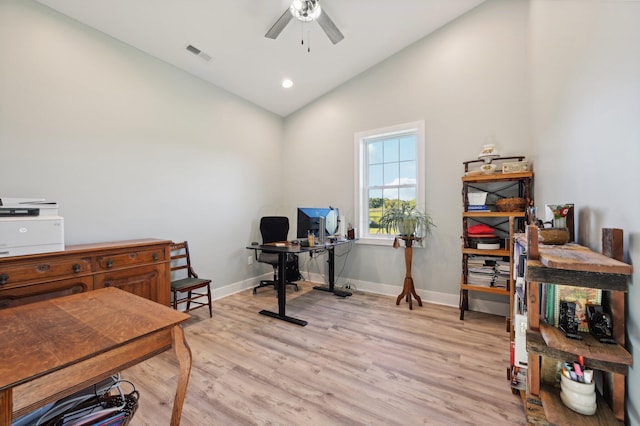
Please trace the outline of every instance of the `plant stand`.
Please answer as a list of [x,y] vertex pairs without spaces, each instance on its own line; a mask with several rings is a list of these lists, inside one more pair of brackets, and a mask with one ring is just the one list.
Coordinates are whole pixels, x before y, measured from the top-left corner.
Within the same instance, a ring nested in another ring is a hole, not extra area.
[[413,248],[412,243],[415,238],[413,237],[398,237],[405,241],[405,264],[406,274],[404,279],[403,290],[401,294],[397,298],[396,305],[399,305],[401,299],[404,297],[409,304],[409,308],[413,310],[412,296],[416,299],[418,306],[422,306],[421,298],[416,293],[413,280],[411,275],[412,255]]

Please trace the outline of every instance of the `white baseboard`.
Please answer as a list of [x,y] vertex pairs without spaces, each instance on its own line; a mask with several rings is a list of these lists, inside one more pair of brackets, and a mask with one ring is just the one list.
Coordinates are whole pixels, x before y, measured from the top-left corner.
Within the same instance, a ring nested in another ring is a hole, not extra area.
[[[255,287],[263,279],[272,279],[272,273],[261,275],[221,287],[212,286],[212,299],[216,300],[230,295]],[[403,289],[396,285],[363,281],[350,279],[346,279],[346,282],[359,291],[390,296],[397,296]],[[470,310],[504,316],[508,316],[509,312],[509,302],[504,303],[481,299],[476,299],[470,296]],[[455,307],[459,307],[459,294],[444,293],[427,290],[415,289],[422,300],[426,302]],[[326,283],[328,282],[322,274],[310,274],[306,279],[311,282],[318,283]],[[343,284],[335,286],[341,288]]]

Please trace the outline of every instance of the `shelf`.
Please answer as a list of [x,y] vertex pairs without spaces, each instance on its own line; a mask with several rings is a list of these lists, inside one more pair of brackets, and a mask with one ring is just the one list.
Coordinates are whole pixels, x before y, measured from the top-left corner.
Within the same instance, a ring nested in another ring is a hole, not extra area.
[[499,249],[495,250],[479,249],[467,248],[463,248],[462,251],[463,254],[469,254],[485,256],[496,256],[507,257],[511,255],[508,249]]
[[623,423],[617,420],[607,404],[601,396],[597,393],[597,410],[595,414],[591,416],[587,416],[577,413],[566,407],[560,398],[560,389],[555,387],[546,385],[541,387],[540,396],[544,410],[546,419],[549,423],[559,426],[573,426],[577,425],[586,426],[590,426],[623,425]]
[[[620,424],[625,418],[626,375],[634,359],[625,348],[625,294],[628,290],[629,277],[634,269],[623,261],[623,230],[613,228],[602,228],[602,254],[594,252],[588,248],[577,244],[553,245],[540,244],[538,240],[538,228],[529,224],[526,236],[516,235],[516,240],[525,246],[528,254],[526,267],[529,329],[526,336],[529,355],[529,379],[527,396],[539,394],[548,422],[561,425]],[[604,344],[588,333],[580,333],[582,340],[569,339],[558,329],[542,321],[538,291],[546,283],[603,289],[610,311],[613,332],[618,344]],[[602,387],[605,397],[598,400],[598,410],[595,416],[581,416],[564,406],[558,396],[559,389],[547,387],[550,382],[549,370],[541,371],[545,364],[575,360],[582,355],[588,367],[601,372],[603,382],[609,384]]]
[[[486,192],[485,205],[494,210],[496,202],[501,199],[514,197],[523,198],[527,207],[532,204],[531,195],[533,171],[508,174],[499,173],[481,174],[467,172],[469,162],[464,162],[466,175],[462,177],[462,245],[461,249],[462,259],[462,277],[460,287],[460,319],[464,321],[464,312],[469,310],[469,292],[483,292],[509,297],[509,311],[511,316],[513,309],[513,247],[512,238],[516,230],[524,227],[526,213],[522,211],[505,212],[499,211],[485,211],[469,210],[468,200],[470,191],[475,192]],[[467,284],[468,279],[470,255],[500,258],[509,262],[508,271],[504,271],[505,265],[501,263],[499,270],[501,282],[507,284],[505,288],[499,288]],[[489,226],[493,231],[486,234],[495,234],[495,238],[499,238],[501,248],[486,250],[475,248],[468,230],[477,224]],[[507,322],[509,331],[511,327],[509,317]],[[521,160],[525,157],[513,157]]]
[[518,217],[522,218],[525,216],[525,212],[505,212],[483,211],[467,211],[463,213],[463,217],[467,217],[471,218],[476,217],[492,217],[501,218]]
[[531,179],[533,176],[533,172],[529,171],[531,172],[513,173],[504,174],[500,172],[499,173],[485,174],[472,174],[466,175],[462,177],[462,181],[467,183],[472,182],[483,182],[506,181],[513,181],[525,179]]
[[489,293],[509,296],[511,292],[507,289],[492,287],[476,285],[467,284],[461,283],[460,288],[463,290],[467,290],[472,291]]
[[582,287],[597,288],[605,290],[627,292],[628,290],[628,275],[622,274],[601,273],[597,272],[550,268],[545,266],[541,261],[535,260],[528,260],[527,267],[527,280],[535,282],[549,283]]
[[628,374],[628,366],[632,365],[633,361],[631,354],[619,344],[602,344],[589,333],[580,333],[584,340],[569,339],[557,328],[541,322],[539,331],[533,330],[527,330],[527,351],[537,354],[551,357],[562,360],[570,360],[575,359],[580,355],[585,356],[585,361],[591,368],[624,375]]

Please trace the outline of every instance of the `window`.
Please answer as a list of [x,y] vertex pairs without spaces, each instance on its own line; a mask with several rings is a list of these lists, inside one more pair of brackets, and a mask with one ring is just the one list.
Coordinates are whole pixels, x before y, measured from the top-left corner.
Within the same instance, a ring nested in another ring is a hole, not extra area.
[[357,232],[361,242],[373,244],[388,244],[390,236],[379,225],[379,220],[386,207],[404,203],[424,210],[425,160],[424,121],[419,121],[386,128],[355,133],[356,165],[355,169],[357,174],[355,180],[357,184],[355,208],[355,217]]

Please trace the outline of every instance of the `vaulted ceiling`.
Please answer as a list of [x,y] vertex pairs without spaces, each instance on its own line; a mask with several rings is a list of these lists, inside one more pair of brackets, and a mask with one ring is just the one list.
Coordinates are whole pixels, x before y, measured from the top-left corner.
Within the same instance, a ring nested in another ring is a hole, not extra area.
[[[303,23],[293,18],[275,41],[264,35],[291,4],[290,0],[36,0],[55,10],[260,106],[281,116],[288,115],[479,5],[483,0],[319,0],[323,10],[332,20],[345,37],[334,46],[316,22]],[[280,83],[286,78],[293,80],[293,87],[285,90]]]

